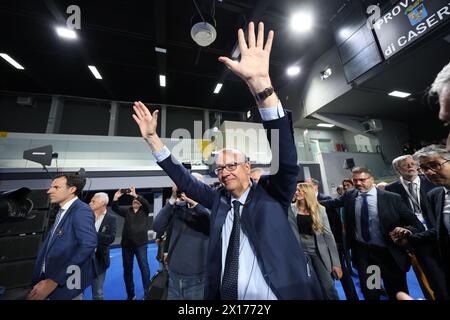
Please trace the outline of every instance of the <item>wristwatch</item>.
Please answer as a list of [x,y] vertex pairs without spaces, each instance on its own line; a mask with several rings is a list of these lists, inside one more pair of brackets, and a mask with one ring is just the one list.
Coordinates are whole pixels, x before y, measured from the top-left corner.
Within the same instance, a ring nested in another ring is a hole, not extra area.
[[274,89],[273,87],[269,87],[263,90],[263,91],[256,94],[255,93],[255,98],[257,102],[257,103],[261,103],[271,95],[274,93]]

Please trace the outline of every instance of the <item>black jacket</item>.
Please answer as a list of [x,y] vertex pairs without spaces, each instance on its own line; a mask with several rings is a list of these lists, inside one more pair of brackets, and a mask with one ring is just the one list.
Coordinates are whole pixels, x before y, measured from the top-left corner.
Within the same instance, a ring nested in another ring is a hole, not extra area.
[[[420,204],[423,216],[428,229],[435,227],[436,223],[436,219],[435,218],[431,211],[432,211],[430,204],[427,198],[427,193],[433,189],[438,187],[431,182],[423,175],[419,175],[420,181]],[[399,194],[402,198],[405,203],[409,208],[410,204],[408,195],[399,178],[398,180],[386,185],[385,190]]]
[[116,219],[113,215],[107,212],[103,219],[102,223],[97,233],[98,243],[96,253],[96,267],[97,275],[104,273],[108,269],[110,265],[110,246],[115,240],[117,224]]
[[[404,203],[399,195],[394,193],[377,189],[377,201],[378,213],[380,221],[380,230],[389,251],[401,269],[405,272],[409,271],[410,263],[410,259],[404,250],[397,246],[390,238],[389,232],[398,227],[402,227],[407,229],[414,233],[420,232],[425,230],[422,224],[415,215]],[[331,200],[322,201],[321,204],[327,207],[332,207],[336,208],[341,207],[345,207],[345,214],[344,218],[347,229],[346,236],[347,242],[352,249],[356,243],[355,232],[355,200],[359,192],[355,189],[351,189],[338,198]]]
[[445,193],[444,188],[436,188],[428,193],[427,197],[432,209],[431,213],[436,220],[436,227],[420,233],[409,236],[409,240],[413,245],[419,243],[428,243],[437,244],[440,257],[446,268],[447,272],[450,278],[450,255],[449,236],[443,221],[443,210],[445,198]]
[[125,218],[124,226],[123,228],[121,245],[124,247],[131,246],[140,246],[148,243],[148,232],[149,226],[148,219],[148,215],[150,211],[150,205],[147,200],[140,196],[138,196],[137,199],[142,205],[139,210],[135,213],[131,205],[126,208],[120,207],[118,201],[113,201],[112,206],[112,210],[121,216]]

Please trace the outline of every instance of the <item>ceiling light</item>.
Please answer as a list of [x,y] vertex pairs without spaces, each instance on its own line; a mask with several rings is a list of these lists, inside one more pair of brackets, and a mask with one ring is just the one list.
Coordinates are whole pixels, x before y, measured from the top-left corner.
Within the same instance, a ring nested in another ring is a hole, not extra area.
[[191,36],[194,41],[200,46],[204,47],[208,46],[214,42],[217,36],[217,34],[216,30],[214,26],[207,22],[199,22],[192,26],[191,32]]
[[287,75],[291,77],[297,76],[300,72],[300,67],[296,66],[292,66],[287,69]]
[[411,95],[411,93],[409,93],[398,91],[394,91],[388,94],[391,96],[402,98],[405,98]]
[[70,29],[62,27],[57,27],[56,30],[57,33],[60,37],[68,39],[76,39],[77,37],[77,36],[76,32]]
[[349,28],[341,28],[343,29],[339,30],[338,34],[342,41],[343,40],[347,40],[352,34]]
[[291,28],[295,31],[300,32],[304,32],[308,31],[312,29],[313,21],[311,15],[302,12],[300,13],[294,14],[291,19]]
[[16,69],[23,70],[24,70],[24,67],[21,65],[7,54],[5,53],[1,53],[0,56],[1,57],[16,68]]
[[164,75],[159,75],[160,86],[162,87],[166,87],[166,76]]
[[330,68],[328,68],[326,69],[320,73],[321,75],[321,79],[324,80],[328,78],[332,75],[332,69]]
[[320,123],[316,125],[318,126],[316,127],[322,127],[331,128],[335,126],[336,125],[324,123]]
[[91,66],[88,66],[90,70],[96,79],[97,79],[101,80],[102,78],[102,77],[99,72],[95,66],[89,65]]
[[167,53],[167,49],[158,47],[155,47],[155,51],[159,53],[165,53],[163,54]]
[[219,93],[223,85],[222,83],[218,83],[215,88],[214,93],[217,94]]

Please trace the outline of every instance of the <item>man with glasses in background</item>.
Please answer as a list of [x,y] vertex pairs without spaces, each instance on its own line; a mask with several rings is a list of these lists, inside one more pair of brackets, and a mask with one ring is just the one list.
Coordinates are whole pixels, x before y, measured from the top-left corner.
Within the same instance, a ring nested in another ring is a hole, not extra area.
[[403,243],[407,242],[413,246],[424,244],[428,244],[437,246],[441,266],[445,275],[446,294],[445,299],[450,299],[450,247],[449,243],[450,223],[450,152],[445,149],[446,146],[432,145],[424,148],[418,151],[414,154],[414,158],[419,162],[420,169],[432,182],[440,187],[436,188],[429,192],[427,196],[431,207],[432,213],[436,220],[436,224],[434,228],[429,229],[424,232],[408,236],[406,239],[399,239],[398,241]]
[[[416,215],[426,229],[435,228],[436,220],[431,211],[430,205],[427,199],[427,193],[437,187],[432,183],[423,174],[419,174],[417,162],[414,160],[412,155],[403,155],[396,158],[391,162],[394,169],[399,175],[399,179],[387,185],[385,190],[399,194],[404,202]],[[415,247],[408,248],[409,253],[417,279],[426,298],[432,300],[444,298],[445,288],[444,275],[437,261],[438,255],[436,246],[428,244],[422,244]]]
[[406,278],[406,273],[409,269],[411,264],[408,255],[399,247],[395,244],[391,237],[400,237],[404,235],[423,231],[424,227],[413,213],[404,203],[399,195],[388,191],[380,190],[375,187],[373,174],[366,168],[357,167],[352,169],[352,180],[354,184],[354,189],[349,189],[341,196],[332,200],[321,201],[320,203],[327,207],[345,207],[344,219],[347,230],[346,234],[347,242],[352,252],[353,265],[357,268],[361,289],[366,300],[378,300],[380,296],[380,279],[376,280],[378,274],[383,279],[383,283],[390,300],[394,300],[398,291],[408,292]]

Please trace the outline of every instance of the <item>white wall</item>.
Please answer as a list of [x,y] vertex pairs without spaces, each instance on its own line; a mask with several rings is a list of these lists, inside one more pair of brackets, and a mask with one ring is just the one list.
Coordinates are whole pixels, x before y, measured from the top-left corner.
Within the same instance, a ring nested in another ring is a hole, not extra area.
[[[378,138],[376,136],[368,134],[356,134],[352,132],[346,130],[343,131],[344,143],[346,146],[348,151],[355,152],[357,151],[366,152],[366,145],[369,152],[377,152],[377,147],[379,144]],[[369,139],[358,139],[358,136],[362,136],[361,135],[366,137]]]
[[245,153],[249,157],[252,162],[256,162],[262,164],[270,164],[272,160],[272,155],[266,132],[261,123],[238,122],[232,121],[224,121],[221,126],[220,129],[223,135],[224,141],[223,146],[226,148],[235,148]]
[[[15,133],[10,133],[5,137],[0,139],[0,168],[41,168],[40,164],[29,161],[23,159],[23,151],[47,145],[53,145],[53,151],[59,154],[57,163],[59,168],[89,168],[114,170],[114,168],[124,170],[161,170],[147,145],[142,138],[107,136],[95,136],[73,135]],[[179,161],[188,161],[194,164],[202,165],[199,142],[185,138],[181,144],[179,140],[162,139]],[[57,166],[54,158],[51,168]]]

